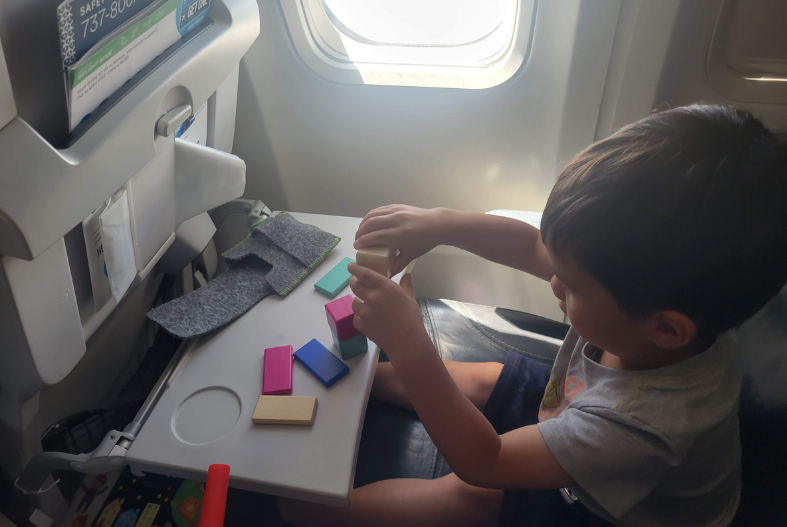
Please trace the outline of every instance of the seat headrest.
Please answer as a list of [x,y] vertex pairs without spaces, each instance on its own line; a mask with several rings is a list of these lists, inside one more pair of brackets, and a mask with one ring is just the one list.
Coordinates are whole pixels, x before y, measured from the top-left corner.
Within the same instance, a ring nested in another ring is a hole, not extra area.
[[787,286],[756,314],[741,326],[737,332],[737,357],[744,376],[744,397],[753,399],[749,402],[769,408],[787,409]]

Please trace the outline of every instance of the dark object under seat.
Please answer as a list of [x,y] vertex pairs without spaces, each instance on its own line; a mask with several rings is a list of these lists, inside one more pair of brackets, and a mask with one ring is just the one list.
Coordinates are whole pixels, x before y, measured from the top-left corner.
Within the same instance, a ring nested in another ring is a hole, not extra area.
[[[741,503],[733,525],[737,527],[772,525],[787,525],[787,289],[740,329],[739,336],[744,384],[740,409],[743,466]],[[569,326],[539,317],[514,311],[441,300],[418,299],[426,328],[443,360],[471,362],[504,362],[509,351],[521,353],[549,367]],[[450,473],[450,468],[439,453],[414,412],[370,400],[365,419],[356,470],[355,485],[360,486],[379,480],[394,478],[412,478],[433,479]]]

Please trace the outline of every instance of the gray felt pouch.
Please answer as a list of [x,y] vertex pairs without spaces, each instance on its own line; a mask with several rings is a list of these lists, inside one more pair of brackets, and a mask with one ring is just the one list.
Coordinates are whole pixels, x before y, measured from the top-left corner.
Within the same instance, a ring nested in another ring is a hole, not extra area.
[[286,296],[316,268],[339,242],[340,238],[313,226],[301,223],[285,211],[252,227],[251,236],[223,254],[232,267],[204,286],[189,294],[166,303],[149,311],[146,315],[176,337],[190,338],[219,329],[239,317],[268,295],[275,294]]

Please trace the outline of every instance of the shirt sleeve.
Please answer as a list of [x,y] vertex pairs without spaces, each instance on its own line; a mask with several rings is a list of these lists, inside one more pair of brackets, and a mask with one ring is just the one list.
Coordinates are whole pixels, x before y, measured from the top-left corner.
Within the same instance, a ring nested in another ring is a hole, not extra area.
[[569,407],[557,417],[538,423],[539,429],[546,444],[561,466],[583,490],[587,493],[615,519],[620,519],[635,505],[645,498],[659,483],[670,469],[679,465],[683,457],[662,433],[636,418],[602,407],[589,407],[573,408]]

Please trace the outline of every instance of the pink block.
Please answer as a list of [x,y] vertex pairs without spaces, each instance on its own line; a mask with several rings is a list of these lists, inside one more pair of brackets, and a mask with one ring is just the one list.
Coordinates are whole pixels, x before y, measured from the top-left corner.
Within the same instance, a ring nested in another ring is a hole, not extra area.
[[348,339],[360,333],[353,325],[353,320],[354,314],[352,310],[353,295],[348,295],[325,304],[325,307],[329,325],[334,335],[341,341]]
[[284,395],[292,393],[292,379],[293,347],[290,345],[265,349],[263,363],[263,386],[262,395]]

